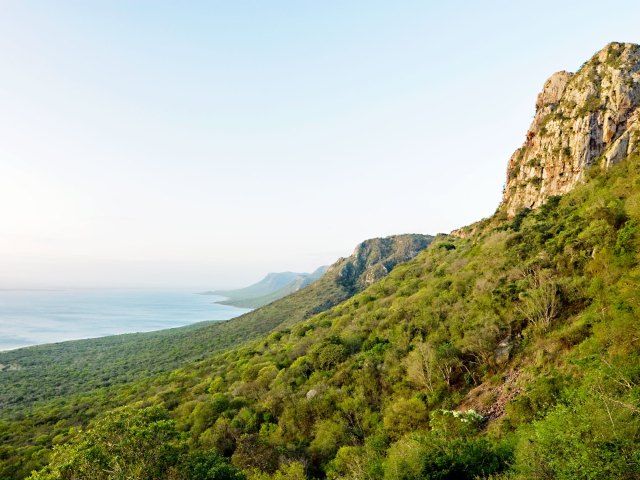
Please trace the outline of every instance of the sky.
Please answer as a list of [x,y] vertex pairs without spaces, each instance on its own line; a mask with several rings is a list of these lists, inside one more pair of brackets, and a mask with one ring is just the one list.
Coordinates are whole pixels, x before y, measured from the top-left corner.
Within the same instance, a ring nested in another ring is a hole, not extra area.
[[0,288],[121,287],[236,287],[256,281],[270,271],[309,271],[347,255],[364,239],[395,234],[445,232],[491,215],[499,204],[508,158],[522,142],[534,112],[535,99],[547,77],[559,69],[573,71],[610,41],[640,42],[640,1],[617,1],[614,9],[592,1],[339,1],[138,1],[0,0]]

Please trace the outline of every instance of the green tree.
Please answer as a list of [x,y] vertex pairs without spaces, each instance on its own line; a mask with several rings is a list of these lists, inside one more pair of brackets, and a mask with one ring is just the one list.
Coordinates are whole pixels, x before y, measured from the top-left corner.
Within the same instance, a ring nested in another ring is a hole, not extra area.
[[160,407],[151,407],[143,409],[128,407],[113,412],[97,422],[75,441],[55,449],[49,466],[31,476],[31,480],[70,480],[81,479],[104,480],[137,479],[157,480],[168,478],[171,472],[175,472],[185,446],[175,428],[175,423],[168,419],[167,412]]

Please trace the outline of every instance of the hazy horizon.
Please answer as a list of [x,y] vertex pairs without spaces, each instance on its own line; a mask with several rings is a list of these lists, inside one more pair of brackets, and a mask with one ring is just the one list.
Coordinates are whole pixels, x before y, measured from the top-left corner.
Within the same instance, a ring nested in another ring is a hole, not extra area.
[[610,41],[640,42],[637,23],[640,4],[622,1],[612,10],[594,2],[540,2],[523,13],[517,2],[485,2],[481,4],[416,2],[247,2],[63,2],[17,1],[0,4],[0,60],[4,68],[0,83],[0,288],[234,288],[255,282],[271,271],[312,271],[350,253],[364,239],[395,234],[446,232],[492,214],[499,203],[509,155],[522,143],[533,114],[536,97],[546,79],[557,70],[574,70]]
[[232,319],[250,310],[216,303],[221,297],[201,296],[189,291],[163,290],[95,289],[62,289],[58,290],[0,290],[0,352],[34,345],[139,332],[146,332],[181,327],[204,321]]

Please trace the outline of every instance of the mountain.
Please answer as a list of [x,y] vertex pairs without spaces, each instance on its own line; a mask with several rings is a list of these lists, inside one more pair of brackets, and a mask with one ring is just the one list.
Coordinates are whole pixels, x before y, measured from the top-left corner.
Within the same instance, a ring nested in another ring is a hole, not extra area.
[[298,273],[290,272],[270,273],[260,281],[247,287],[239,289],[208,292],[202,294],[218,295],[226,298],[218,303],[245,308],[257,308],[284,297],[305,287],[311,284],[323,276],[328,267],[323,265],[311,273]]
[[[29,465],[49,464],[29,478],[36,480],[77,478],[238,479],[363,479],[408,480],[412,479],[513,480],[538,479],[640,479],[640,295],[640,145],[630,140],[640,133],[628,118],[619,135],[628,135],[629,143],[616,161],[607,161],[608,146],[600,160],[571,159],[572,185],[538,190],[517,185],[493,216],[434,239],[423,239],[429,245],[408,261],[400,261],[416,250],[413,239],[377,239],[360,244],[352,256],[338,261],[317,283],[245,316],[270,327],[269,333],[165,374],[132,382],[116,390],[60,400],[68,407],[57,411],[50,405],[24,411],[1,424],[3,475],[14,478]],[[639,82],[633,61],[619,65],[631,92]],[[563,172],[567,158],[553,154],[545,159],[545,170]],[[610,50],[637,51],[636,45],[611,44],[593,58],[609,58]],[[586,118],[578,115],[561,130],[580,131]],[[576,90],[592,91],[599,80],[588,77]],[[123,407],[113,411],[104,399],[113,395]],[[77,430],[92,414],[99,417],[81,431]],[[280,302],[285,315],[268,308]],[[308,294],[322,286],[322,294]],[[59,445],[49,458],[49,448]]]
[[537,97],[535,115],[523,145],[513,154],[508,164],[506,185],[503,196],[503,203],[509,215],[513,215],[520,209],[540,206],[549,196],[563,194],[569,191],[584,178],[589,167],[596,165],[609,166],[618,162],[635,150],[639,142],[640,109],[640,46],[627,43],[611,43],[585,63],[576,74],[563,71],[554,74],[546,82],[542,91]]
[[[265,306],[273,301],[299,291],[300,293],[289,297],[287,301],[279,303],[254,314],[255,319],[267,317],[292,324],[303,318],[326,309],[341,302],[387,275],[397,264],[413,258],[431,242],[432,236],[416,234],[406,234],[367,240],[358,245],[350,257],[340,259],[329,267],[321,267],[311,274],[301,274],[289,272],[268,274],[264,279],[254,285],[238,290],[209,292],[229,298],[219,303],[251,308]],[[310,285],[317,285],[311,289],[303,289]]]
[[335,283],[339,285],[347,292],[352,294],[365,288],[386,276],[396,265],[412,258],[429,245],[434,238],[430,236],[413,234],[415,235],[399,235],[383,238],[379,238],[367,240],[358,245],[351,256],[345,259],[341,259],[329,268],[327,272],[328,276],[333,277]]

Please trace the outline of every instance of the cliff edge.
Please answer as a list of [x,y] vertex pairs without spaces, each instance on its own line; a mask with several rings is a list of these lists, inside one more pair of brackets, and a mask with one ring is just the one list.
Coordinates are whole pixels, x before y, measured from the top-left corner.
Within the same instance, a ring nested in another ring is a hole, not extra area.
[[575,74],[564,71],[555,73],[545,83],[542,91],[537,98],[535,115],[523,145],[515,151],[508,163],[506,184],[501,205],[511,217],[524,208],[534,208],[542,204],[549,196],[564,194],[583,178],[587,169],[596,164],[606,167],[619,161],[640,147],[640,45],[614,42],[608,45],[589,60]]

